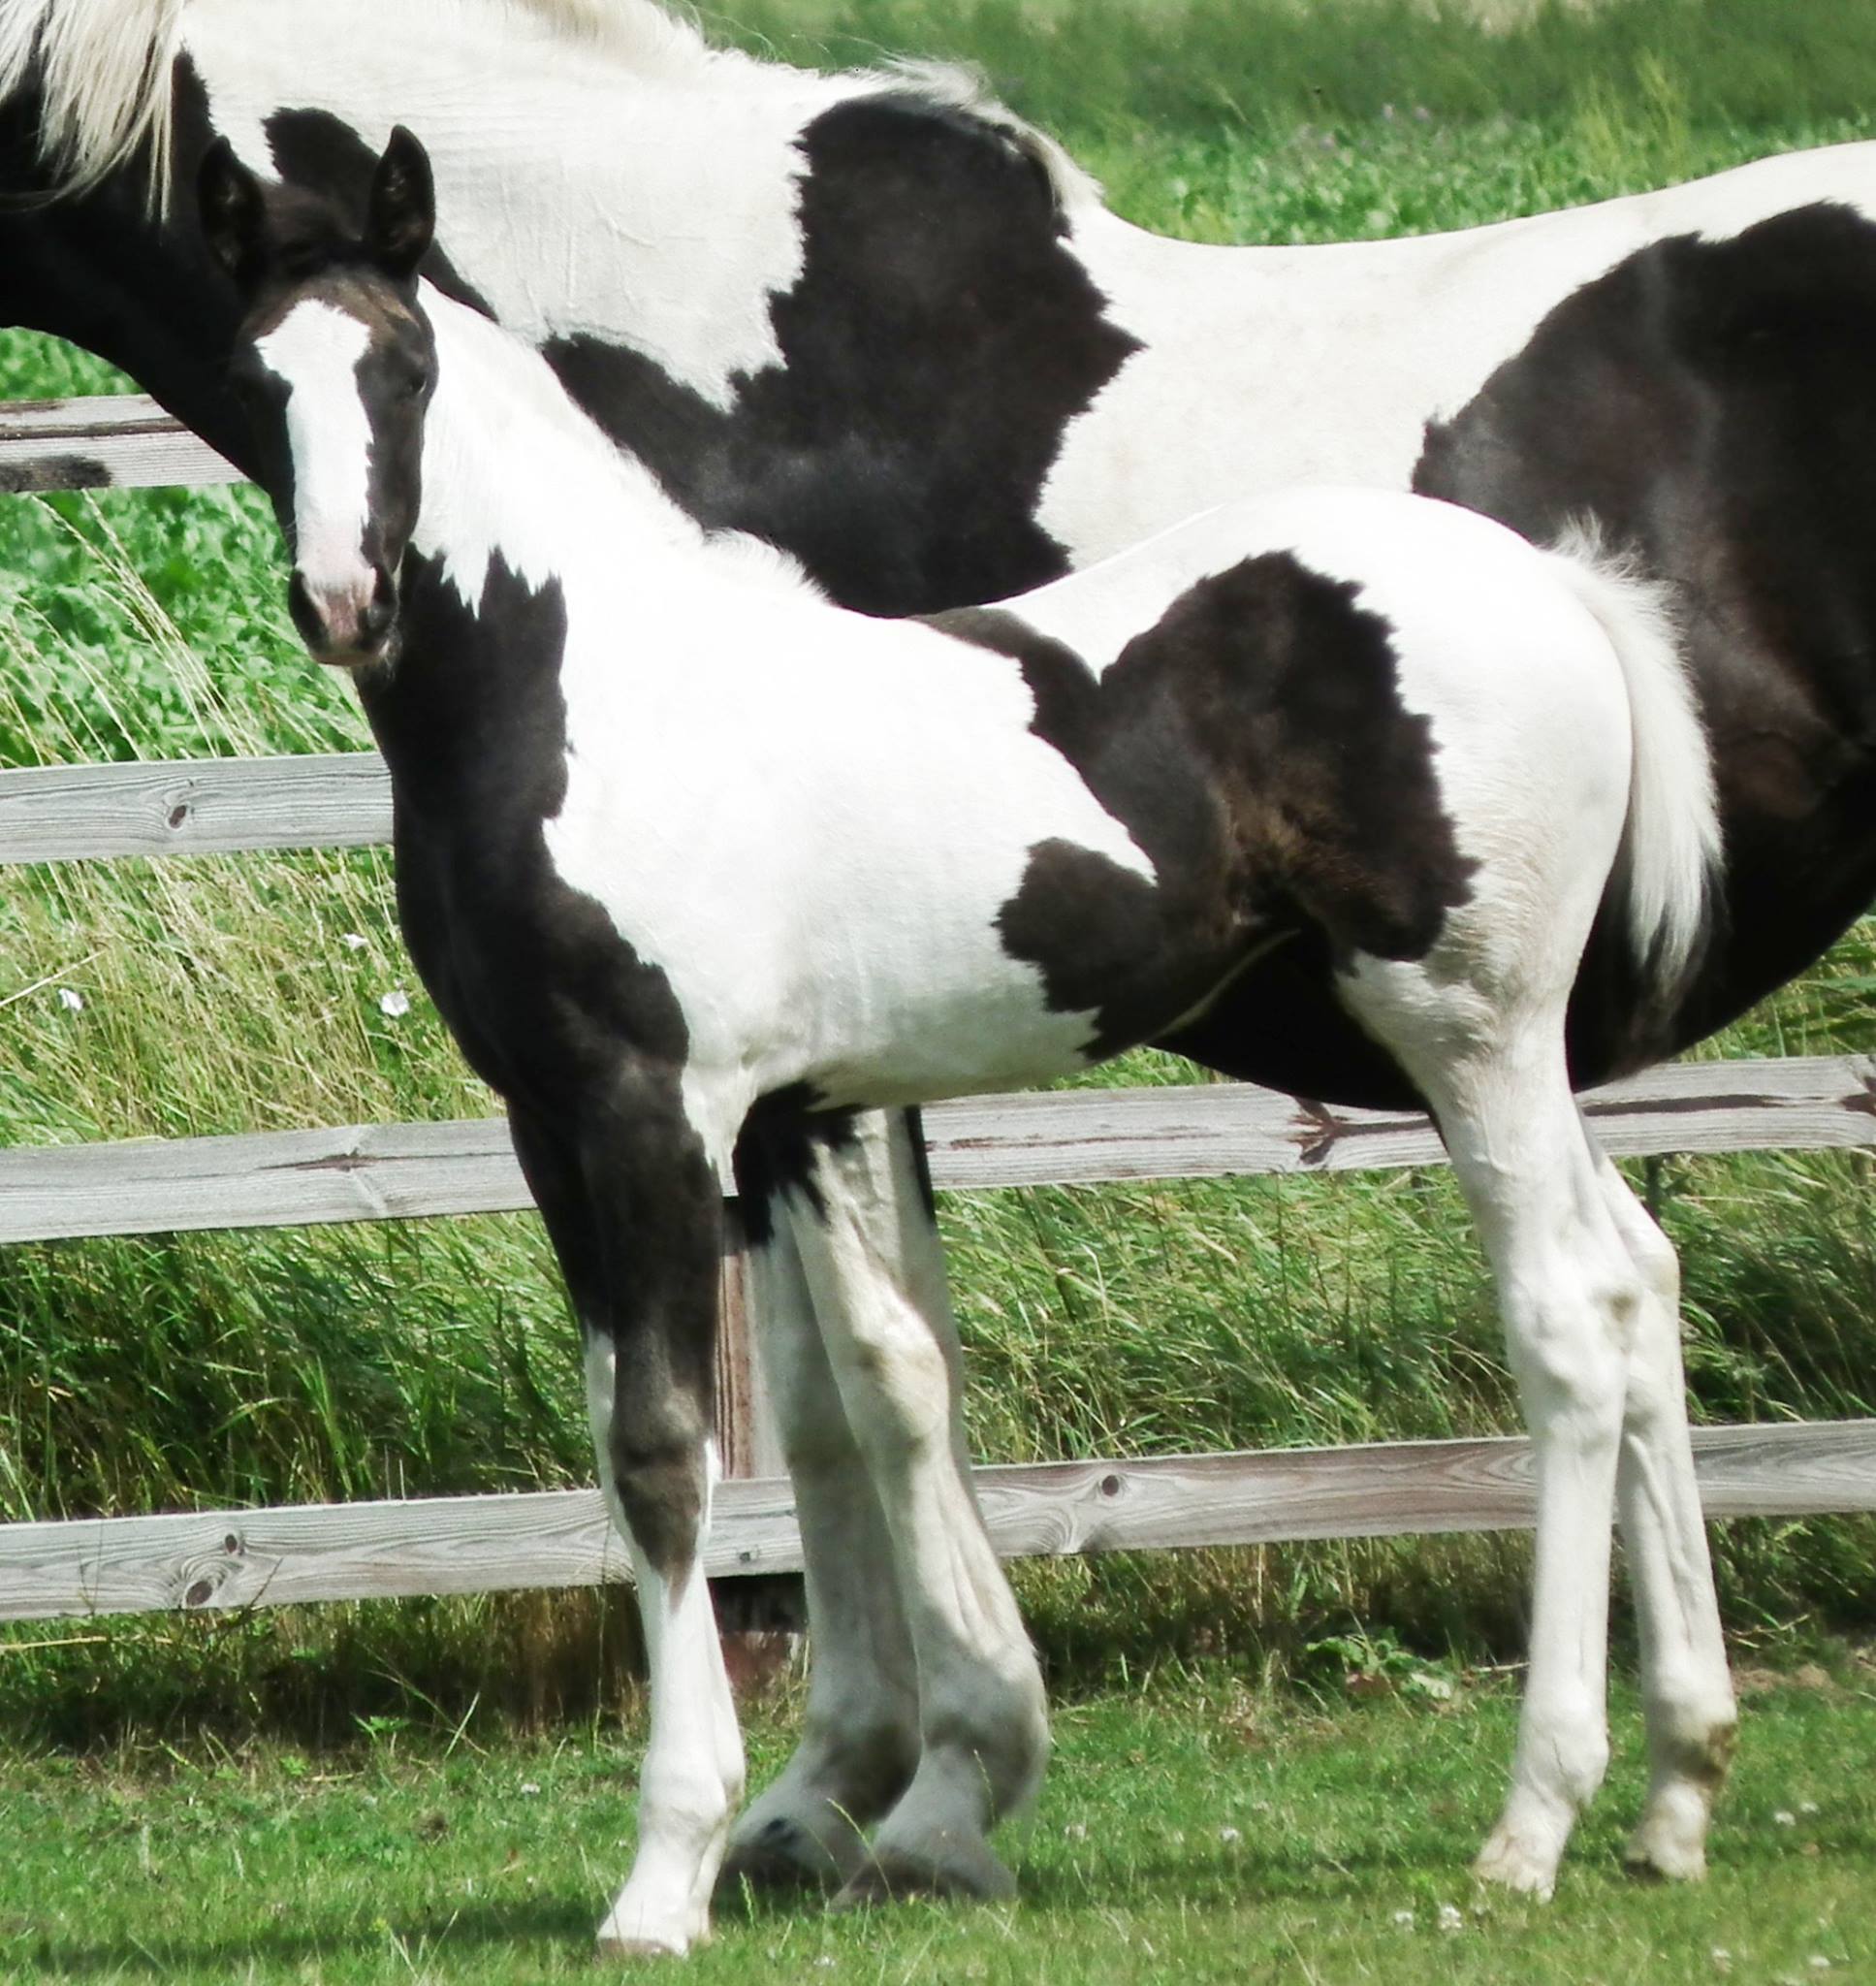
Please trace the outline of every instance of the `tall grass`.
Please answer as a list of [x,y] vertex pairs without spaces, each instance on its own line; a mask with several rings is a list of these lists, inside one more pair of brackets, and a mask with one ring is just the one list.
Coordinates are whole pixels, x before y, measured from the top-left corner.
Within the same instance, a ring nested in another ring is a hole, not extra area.
[[[911,0],[848,0],[838,10],[743,11],[794,55],[850,59],[873,44],[972,54],[1032,112],[1050,118],[1143,224],[1212,239],[1302,240],[1452,226],[1610,193],[1865,129],[1876,16],[1787,0],[1777,10],[1625,0],[1484,39],[1435,9],[1244,5],[928,8]],[[569,1329],[538,1225],[521,1217],[27,1246],[0,1251],[0,1519],[561,1484],[588,1471]],[[1514,1426],[1489,1293],[1449,1179],[1436,1173],[977,1194],[944,1202],[980,1452],[1008,1459],[1432,1436]],[[380,853],[65,865],[12,873],[0,911],[0,1138],[25,1143],[479,1113],[493,1102],[463,1071],[401,957]],[[282,613],[274,527],[251,491],[0,502],[0,763],[352,747],[365,734],[339,684],[304,660]],[[429,1700],[453,1716],[478,1696],[533,1715],[585,1701],[626,1646],[615,1605],[583,1595],[309,1610],[221,1623],[171,1620],[0,1635],[0,1717],[75,1738],[113,1718],[283,1716],[315,1734]],[[1357,1543],[1031,1566],[1020,1585],[1058,1680],[1092,1680],[1198,1653],[1293,1665],[1363,1627],[1477,1652],[1517,1648],[1519,1539]],[[1761,1155],[1637,1169],[1685,1258],[1695,1411],[1715,1420],[1876,1412],[1876,1244],[1864,1157]],[[1876,1532],[1859,1522],[1730,1525],[1719,1539],[1730,1619],[1761,1635],[1867,1623],[1876,1600]],[[1863,930],[1711,1052],[1871,1051],[1876,945]],[[106,368],[42,341],[0,334],[0,398],[110,387]],[[1136,1057],[1099,1081],[1175,1079],[1173,1064]]]

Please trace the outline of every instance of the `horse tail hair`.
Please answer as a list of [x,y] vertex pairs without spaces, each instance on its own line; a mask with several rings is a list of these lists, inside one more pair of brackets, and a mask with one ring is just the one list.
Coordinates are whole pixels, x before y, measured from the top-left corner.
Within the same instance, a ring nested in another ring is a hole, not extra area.
[[1631,715],[1632,745],[1628,816],[1611,885],[1612,908],[1623,912],[1635,963],[1654,1005],[1664,1011],[1673,1008],[1699,966],[1714,926],[1723,859],[1723,842],[1711,755],[1665,587],[1646,577],[1634,558],[1610,553],[1592,524],[1572,524],[1551,546],[1557,571],[1603,630],[1621,665]]
[[159,213],[166,204],[172,106],[172,66],[179,40],[183,0],[10,0],[0,11],[0,97],[36,80],[41,96],[39,149],[62,195],[86,191],[146,150],[150,208]]

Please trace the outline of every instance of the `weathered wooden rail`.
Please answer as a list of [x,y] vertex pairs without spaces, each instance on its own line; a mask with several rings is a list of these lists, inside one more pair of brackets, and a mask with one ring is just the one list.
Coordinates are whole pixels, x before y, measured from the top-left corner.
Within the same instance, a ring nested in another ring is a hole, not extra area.
[[[624,1570],[595,1492],[578,1491],[0,1525],[0,1619],[590,1584]],[[979,1480],[997,1547],[1011,1555],[1516,1527],[1533,1520],[1527,1443],[1485,1440],[984,1469]],[[501,1120],[489,1119],[0,1151],[0,1243],[207,1228],[249,1228],[501,1211],[530,1205]],[[1443,1147],[1423,1116],[1323,1107],[1238,1084],[981,1097],[926,1112],[934,1180],[942,1189],[1339,1170],[1444,1163]],[[0,773],[0,862],[368,846],[390,838],[389,784],[375,753],[35,769]],[[1876,1147],[1876,1059],[1848,1057],[1677,1064],[1592,1094],[1586,1107],[1614,1154]],[[236,481],[236,471],[145,400],[0,406],[0,491]],[[1696,1436],[1702,1493],[1710,1517],[1876,1511],[1876,1421],[1701,1429]],[[787,1484],[760,1474],[748,1365],[732,1360],[722,1404],[747,1478],[723,1485],[708,1564],[713,1576],[788,1572],[801,1562]]]

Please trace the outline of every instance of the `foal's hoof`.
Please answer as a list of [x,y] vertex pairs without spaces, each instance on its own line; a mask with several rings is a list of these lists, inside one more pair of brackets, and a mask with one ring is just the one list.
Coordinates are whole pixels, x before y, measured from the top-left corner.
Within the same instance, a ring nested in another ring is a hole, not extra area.
[[1532,1841],[1516,1832],[1500,1828],[1487,1841],[1473,1864],[1473,1874],[1478,1880],[1547,1902],[1554,1892],[1558,1858],[1546,1845]]
[[1700,1881],[1706,1874],[1704,1845],[1705,1814],[1703,1804],[1698,1815],[1675,1812],[1669,1806],[1651,1809],[1627,1843],[1624,1852],[1625,1867],[1637,1878],[1674,1881]]
[[862,1867],[849,1877],[834,1899],[831,1908],[842,1910],[918,1898],[958,1903],[990,1903],[1009,1901],[1018,1893],[1015,1877],[983,1842],[945,1840],[930,1850],[919,1851],[878,1846]]
[[691,1940],[681,1936],[661,1937],[643,1934],[620,1935],[603,1929],[596,1941],[595,1957],[602,1962],[617,1962],[683,1958],[691,1949]]
[[779,1816],[757,1831],[751,1838],[735,1842],[727,1853],[717,1878],[717,1895],[732,1896],[745,1885],[762,1894],[829,1894],[839,1889],[864,1862],[864,1842],[855,1832],[852,1852],[844,1862],[806,1827]]

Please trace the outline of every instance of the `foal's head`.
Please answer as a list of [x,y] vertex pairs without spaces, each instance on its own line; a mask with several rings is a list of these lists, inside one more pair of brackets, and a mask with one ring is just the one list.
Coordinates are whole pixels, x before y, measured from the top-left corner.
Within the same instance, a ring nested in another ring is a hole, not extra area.
[[383,654],[397,618],[398,569],[420,509],[423,425],[435,372],[431,326],[418,303],[416,270],[433,231],[434,204],[429,163],[420,142],[400,127],[394,132],[373,176],[363,234],[327,203],[288,189],[264,187],[222,138],[208,150],[200,172],[199,192],[207,240],[239,288],[245,314],[231,365],[231,385],[247,406],[268,485],[294,559],[289,599],[294,621],[315,657],[334,663],[357,663]]

